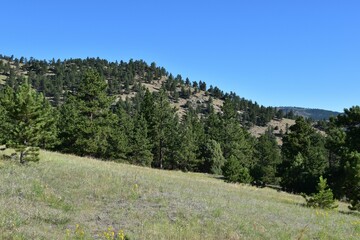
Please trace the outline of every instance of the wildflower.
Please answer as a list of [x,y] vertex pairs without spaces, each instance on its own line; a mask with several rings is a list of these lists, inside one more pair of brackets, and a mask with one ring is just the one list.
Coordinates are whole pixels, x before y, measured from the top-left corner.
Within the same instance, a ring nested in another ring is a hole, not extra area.
[[122,230],[121,229],[118,233],[118,239],[120,240],[124,240],[125,238],[124,231]]

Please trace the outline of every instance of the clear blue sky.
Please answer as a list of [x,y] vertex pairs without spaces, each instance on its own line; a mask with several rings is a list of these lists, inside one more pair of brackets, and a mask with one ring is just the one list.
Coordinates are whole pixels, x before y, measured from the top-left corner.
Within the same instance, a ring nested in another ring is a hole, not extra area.
[[113,60],[143,59],[149,63],[154,62],[171,72],[197,81],[201,80],[227,91],[233,91],[242,97],[256,101],[266,106],[295,106],[327,109],[341,111],[345,108],[360,104],[360,1],[334,0],[241,0],[206,1],[186,0],[179,1],[143,0],[132,1],[114,0],[91,1],[75,0],[49,1],[37,0],[30,1],[18,0],[1,2],[0,54],[30,57],[49,60],[53,59],[97,57]]

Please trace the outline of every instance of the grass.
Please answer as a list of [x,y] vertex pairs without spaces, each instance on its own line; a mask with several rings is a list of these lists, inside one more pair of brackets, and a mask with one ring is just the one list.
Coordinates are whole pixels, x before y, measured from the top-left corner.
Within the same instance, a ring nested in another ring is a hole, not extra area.
[[112,239],[109,233],[121,231],[131,239],[303,239],[360,239],[360,218],[358,214],[348,212],[346,205],[340,204],[340,210],[326,211],[306,208],[302,197],[266,188],[261,189],[245,185],[225,183],[211,175],[158,170],[55,153],[42,151],[40,162],[22,166],[9,160],[0,162],[0,239]]

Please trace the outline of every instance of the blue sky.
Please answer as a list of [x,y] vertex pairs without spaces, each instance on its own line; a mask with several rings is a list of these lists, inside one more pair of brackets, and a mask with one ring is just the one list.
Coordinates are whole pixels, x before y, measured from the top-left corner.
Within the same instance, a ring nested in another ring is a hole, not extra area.
[[145,0],[129,1],[115,0],[89,1],[78,0],[46,1],[32,0],[3,1],[1,15],[0,54],[30,57],[49,60],[53,59],[97,57],[113,60],[143,59],[149,63],[156,62],[158,66],[164,66],[169,72],[187,77],[192,81],[204,81],[226,91],[233,91],[241,96],[267,106],[293,106],[319,108],[339,111],[360,104],[360,2],[343,0],[239,0],[208,1],[185,0],[179,1]]

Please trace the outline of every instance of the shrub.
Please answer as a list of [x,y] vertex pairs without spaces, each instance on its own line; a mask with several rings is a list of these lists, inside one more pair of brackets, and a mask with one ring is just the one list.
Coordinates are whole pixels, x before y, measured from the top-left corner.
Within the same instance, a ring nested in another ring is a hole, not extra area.
[[337,208],[337,204],[336,206],[332,190],[329,187],[328,189],[327,180],[320,176],[318,185],[317,187],[318,193],[314,194],[312,194],[310,198],[305,195],[302,196],[306,199],[307,204],[305,204],[309,207],[319,208],[326,209],[330,209]]

